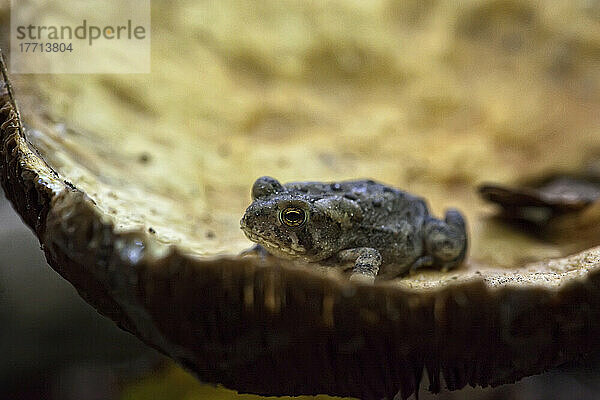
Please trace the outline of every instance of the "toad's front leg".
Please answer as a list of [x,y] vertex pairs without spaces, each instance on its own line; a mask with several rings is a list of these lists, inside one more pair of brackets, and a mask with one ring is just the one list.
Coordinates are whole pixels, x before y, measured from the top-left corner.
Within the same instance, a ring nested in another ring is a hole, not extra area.
[[255,244],[255,245],[249,248],[242,251],[239,255],[240,257],[244,257],[250,255],[255,255],[259,257],[261,261],[264,261],[269,254],[267,250],[262,246],[259,244]]
[[373,282],[379,270],[383,258],[377,249],[365,247],[361,247],[359,248],[353,248],[340,251],[337,256],[339,260],[344,262],[353,261],[355,264],[350,279],[352,281]]

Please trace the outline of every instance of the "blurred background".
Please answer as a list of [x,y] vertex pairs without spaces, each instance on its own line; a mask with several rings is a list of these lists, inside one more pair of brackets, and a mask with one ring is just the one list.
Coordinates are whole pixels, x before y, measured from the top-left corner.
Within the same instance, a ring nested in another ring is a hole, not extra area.
[[[440,0],[378,1],[349,0],[325,2],[256,2],[257,9],[239,1],[206,2],[210,7],[184,0],[172,3],[153,1],[153,51],[164,58],[153,66],[153,76],[81,77],[91,84],[79,89],[62,76],[34,77],[50,97],[49,106],[83,124],[92,119],[90,129],[111,129],[112,116],[94,108],[100,99],[112,104],[108,95],[120,98],[117,110],[142,115],[118,123],[133,130],[142,125],[146,136],[159,138],[169,129],[208,132],[205,180],[217,188],[226,156],[243,153],[245,162],[234,178],[241,194],[247,196],[248,176],[258,176],[264,168],[282,172],[283,180],[297,176],[296,164],[307,174],[339,177],[356,171],[358,153],[374,154],[372,163],[360,164],[359,174],[399,175],[395,183],[410,183],[438,199],[447,198],[447,187],[463,187],[465,204],[473,203],[472,185],[484,176],[500,180],[512,178],[521,165],[530,165],[533,174],[547,167],[549,157],[558,166],[575,167],[578,150],[569,145],[580,137],[597,138],[599,130],[600,73],[600,0],[553,0],[543,4],[534,1],[502,0],[453,2]],[[0,400],[27,399],[72,400],[87,399],[126,400],[260,399],[202,383],[97,313],[79,297],[74,288],[47,265],[37,240],[21,221],[5,199],[0,195]],[[469,389],[433,396],[423,390],[421,399],[595,399],[600,397],[600,370],[597,358],[593,357],[513,384],[491,389]],[[294,140],[294,135],[314,136],[318,147],[282,154],[277,148]],[[8,25],[7,2],[0,0],[0,45],[6,45]],[[243,136],[249,146],[230,146],[224,133]],[[176,108],[155,118],[167,103]],[[335,144],[345,149],[340,155],[330,151]],[[411,168],[399,168],[396,158],[410,164]],[[268,144],[266,148],[250,147],[257,141]],[[394,41],[386,41],[391,32],[397,34]],[[539,149],[553,149],[552,155]],[[63,99],[78,98],[71,104]]]

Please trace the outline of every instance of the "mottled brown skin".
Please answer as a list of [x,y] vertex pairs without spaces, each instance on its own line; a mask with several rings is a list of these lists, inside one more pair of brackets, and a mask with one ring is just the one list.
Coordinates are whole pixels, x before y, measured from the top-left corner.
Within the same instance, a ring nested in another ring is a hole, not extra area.
[[444,221],[431,217],[424,199],[370,180],[348,181],[335,183],[303,182],[289,183],[282,185],[272,177],[261,177],[254,184],[252,190],[252,203],[247,209],[241,221],[241,228],[249,239],[257,243],[270,254],[284,258],[337,264],[354,263],[351,279],[372,281],[378,274],[381,265],[386,266],[386,276],[398,276],[422,267],[432,267],[444,270],[454,268],[462,262],[466,255],[467,239],[464,219],[457,210],[448,210]]

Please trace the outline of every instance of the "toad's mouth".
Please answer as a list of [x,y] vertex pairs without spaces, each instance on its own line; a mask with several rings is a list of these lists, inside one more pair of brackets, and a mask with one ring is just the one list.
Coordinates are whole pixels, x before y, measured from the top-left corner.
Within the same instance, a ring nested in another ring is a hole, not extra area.
[[247,237],[252,241],[259,244],[263,246],[268,250],[276,255],[283,257],[298,257],[303,255],[306,251],[303,247],[298,244],[291,243],[287,246],[277,242],[273,241],[273,237],[268,237],[255,231],[243,226],[242,229]]

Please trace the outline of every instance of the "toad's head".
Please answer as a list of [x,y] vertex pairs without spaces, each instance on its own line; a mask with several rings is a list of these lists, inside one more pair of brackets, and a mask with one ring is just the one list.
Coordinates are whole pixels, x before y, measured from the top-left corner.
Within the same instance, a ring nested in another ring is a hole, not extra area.
[[322,260],[331,256],[343,248],[347,240],[347,233],[361,218],[362,214],[359,205],[341,196],[309,194],[291,187],[282,186],[278,181],[270,177],[261,177],[254,184],[252,190],[252,203],[247,209],[241,221],[241,228],[249,239],[263,246],[269,253],[284,258],[298,258],[309,262]]

